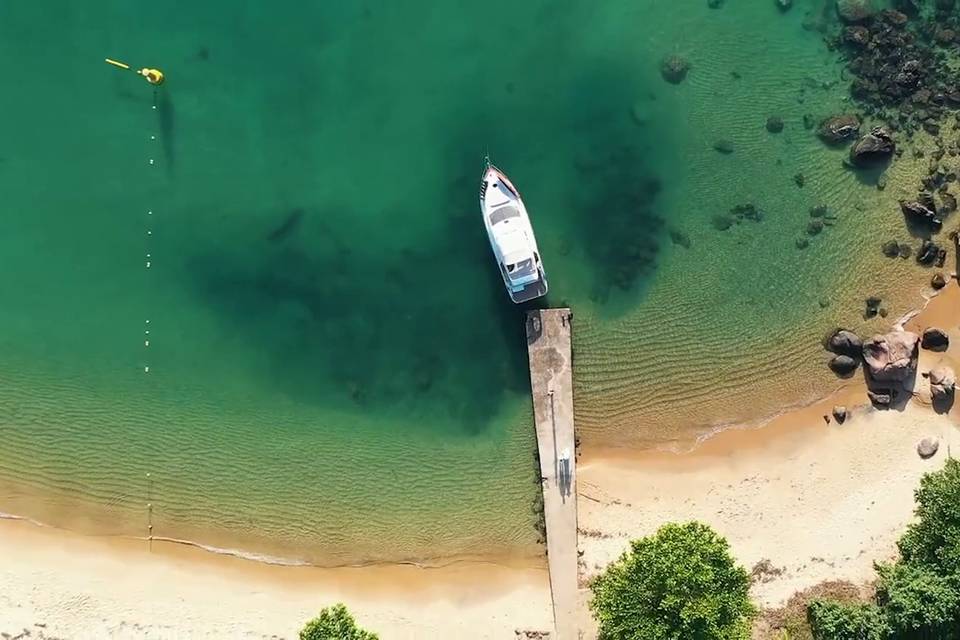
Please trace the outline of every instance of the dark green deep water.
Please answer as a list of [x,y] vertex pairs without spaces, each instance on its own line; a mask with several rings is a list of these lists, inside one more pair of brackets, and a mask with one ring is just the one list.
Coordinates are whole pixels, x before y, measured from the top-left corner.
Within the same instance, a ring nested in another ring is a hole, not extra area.
[[[653,408],[674,407],[701,428],[728,417],[754,366],[780,345],[752,338],[806,322],[867,241],[843,224],[800,257],[793,244],[812,204],[851,205],[874,191],[843,174],[838,160],[801,129],[801,115],[839,105],[844,88],[811,89],[838,69],[816,34],[801,27],[822,3],[802,2],[784,17],[768,2],[735,3],[711,12],[704,1],[350,2],[28,2],[0,3],[0,189],[4,224],[0,248],[0,509],[87,531],[145,535],[150,501],[155,534],[320,563],[538,553],[531,506],[536,494],[522,311],[509,303],[492,262],[477,210],[477,180],[486,151],[513,177],[530,208],[551,282],[550,304],[571,304],[582,319],[578,397],[587,434],[601,442],[612,402],[620,408],[613,433],[640,429]],[[721,371],[734,399],[705,419],[697,394],[641,393],[638,385],[696,386],[690,371]],[[709,219],[746,198],[759,199],[776,214],[757,227],[716,232]],[[164,69],[169,81],[156,91],[140,78],[103,64],[104,56]],[[677,88],[658,77],[659,59],[678,52],[694,61],[691,77]],[[788,120],[788,131],[772,142],[762,123],[774,110]],[[710,149],[716,137],[733,138],[738,151],[727,158]],[[790,176],[802,168],[812,177],[806,191],[796,189]],[[716,347],[742,338],[753,358]],[[672,361],[677,368],[655,376],[649,362]],[[675,336],[681,328],[702,345],[699,353]],[[729,72],[740,69],[740,90]]]

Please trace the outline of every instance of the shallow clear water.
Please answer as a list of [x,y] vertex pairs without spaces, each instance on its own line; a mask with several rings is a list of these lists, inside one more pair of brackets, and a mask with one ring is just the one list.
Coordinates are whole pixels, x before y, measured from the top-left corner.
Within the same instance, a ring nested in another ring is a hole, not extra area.
[[[910,269],[905,263],[878,263],[876,245],[903,225],[888,209],[896,184],[883,195],[841,168],[842,152],[827,150],[802,126],[803,115],[845,108],[836,59],[803,23],[819,16],[821,2],[801,2],[785,17],[768,3],[735,3],[710,11],[704,2],[518,3],[165,3],[146,12],[125,2],[5,4],[0,8],[0,69],[9,88],[0,99],[0,179],[7,227],[0,241],[7,277],[0,279],[0,509],[87,531],[165,535],[326,564],[454,556],[538,555],[532,508],[536,491],[522,314],[503,293],[479,219],[475,190],[486,151],[522,189],[551,280],[550,302],[575,309],[578,421],[589,444],[662,444],[688,441],[718,423],[771,412],[829,389],[815,340],[873,291],[892,292],[891,276]],[[795,246],[816,204],[828,204],[839,219],[803,252]],[[164,69],[169,81],[159,90],[101,61],[107,56]],[[743,202],[757,203],[767,217],[720,232],[710,219]],[[671,52],[690,58],[694,69],[680,86],[663,82],[657,66]],[[786,131],[774,137],[763,126],[772,113],[785,119]],[[721,137],[734,143],[732,156],[712,150]]]

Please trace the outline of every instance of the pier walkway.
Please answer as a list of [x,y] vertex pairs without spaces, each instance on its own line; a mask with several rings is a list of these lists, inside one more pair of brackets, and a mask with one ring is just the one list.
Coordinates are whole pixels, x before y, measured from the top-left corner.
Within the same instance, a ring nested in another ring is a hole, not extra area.
[[541,472],[548,558],[556,637],[560,640],[576,640],[580,637],[577,625],[578,589],[577,502],[575,465],[576,457],[572,377],[571,314],[568,308],[530,311],[527,315],[526,328],[534,413]]

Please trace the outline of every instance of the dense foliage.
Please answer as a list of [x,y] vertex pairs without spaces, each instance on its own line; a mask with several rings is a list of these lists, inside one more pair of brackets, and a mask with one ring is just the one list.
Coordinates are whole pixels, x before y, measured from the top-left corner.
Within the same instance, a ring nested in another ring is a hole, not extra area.
[[748,594],[750,580],[746,571],[734,563],[727,541],[703,523],[666,524],[652,536],[633,541],[629,550],[592,583],[593,597],[590,606],[598,621],[601,640],[744,640],[750,637],[750,622],[755,613]]
[[923,476],[919,489],[915,492],[917,521],[911,525],[898,544],[902,558],[897,563],[877,566],[879,576],[876,604],[842,604],[830,601],[813,601],[808,610],[808,617],[815,640],[960,640],[960,462],[949,458],[943,470]]
[[376,634],[359,628],[352,616],[343,604],[336,604],[321,611],[319,616],[307,623],[299,633],[299,640],[379,640]]
[[873,604],[845,604],[829,601],[815,601],[809,606],[808,617],[811,629],[815,638],[835,640],[884,640],[887,636],[887,628],[880,608]]

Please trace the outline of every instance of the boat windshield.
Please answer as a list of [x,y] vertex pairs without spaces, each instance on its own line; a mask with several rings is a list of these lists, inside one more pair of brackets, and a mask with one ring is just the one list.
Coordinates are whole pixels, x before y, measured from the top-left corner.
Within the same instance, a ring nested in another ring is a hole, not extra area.
[[510,275],[511,279],[517,279],[532,274],[534,271],[533,258],[528,258],[517,262],[505,264],[507,271]]

